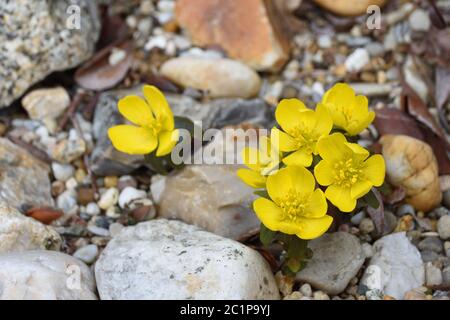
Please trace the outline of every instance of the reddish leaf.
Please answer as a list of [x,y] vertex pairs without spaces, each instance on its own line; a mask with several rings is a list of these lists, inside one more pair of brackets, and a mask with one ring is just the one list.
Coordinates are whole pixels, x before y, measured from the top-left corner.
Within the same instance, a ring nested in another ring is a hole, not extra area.
[[377,199],[379,203],[379,205],[376,209],[370,206],[367,207],[367,211],[372,220],[373,221],[377,231],[379,234],[383,234],[385,228],[384,217],[384,206],[382,197],[380,193],[377,189],[373,188],[372,187],[372,191]]
[[62,216],[63,216],[63,212],[60,210],[55,209],[48,207],[40,207],[36,208],[32,208],[28,210],[25,214],[25,215],[33,218],[43,223],[48,225]]
[[428,0],[429,4],[430,4],[429,15],[432,23],[436,28],[441,29],[445,29],[446,27],[446,22],[439,9],[436,5],[435,0]]
[[[117,45],[111,45],[98,52],[85,64],[76,71],[75,76],[76,82],[82,87],[91,90],[99,91],[112,88],[120,82],[124,78],[132,64],[132,43],[127,41]],[[114,48],[124,50],[126,54],[124,59],[123,59],[113,66],[109,62],[109,58]]]
[[141,80],[144,83],[158,87],[159,89],[165,92],[176,93],[181,93],[181,91],[179,87],[167,78],[163,76],[151,73],[150,75],[143,75]]
[[98,43],[97,44],[97,49],[101,49],[106,47],[114,43],[120,42],[125,40],[128,35],[128,28],[124,20],[118,15],[110,15],[106,6],[102,12],[102,24]]
[[449,100],[450,96],[450,69],[444,68],[437,68],[436,73],[435,99],[441,122],[447,131],[450,131],[450,126],[445,116],[444,107]]
[[391,191],[388,195],[383,195],[384,202],[388,203],[389,204],[393,204],[398,203],[405,199],[406,195],[406,190],[402,187],[397,187]]

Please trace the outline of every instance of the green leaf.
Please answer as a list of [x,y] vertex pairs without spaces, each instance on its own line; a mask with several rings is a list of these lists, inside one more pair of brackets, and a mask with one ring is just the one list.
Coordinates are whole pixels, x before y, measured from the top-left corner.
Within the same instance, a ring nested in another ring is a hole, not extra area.
[[363,197],[364,201],[371,207],[375,209],[378,209],[380,205],[380,204],[377,198],[373,192],[372,189],[370,192]]
[[308,244],[307,240],[305,240],[301,239],[294,235],[291,235],[291,240],[287,249],[287,253],[288,257],[297,257],[302,258],[306,257],[307,249],[307,244]]
[[392,187],[385,181],[379,188],[378,186],[378,190],[379,190],[381,194],[386,195],[384,196],[391,194],[393,191]]
[[296,273],[301,270],[302,266],[302,262],[300,258],[296,257],[291,257],[293,258],[288,258],[287,263],[287,265],[290,271],[294,273]]
[[261,197],[268,199],[270,199],[270,195],[269,197],[267,190],[263,189],[262,190],[258,190],[254,191],[254,194]]
[[265,246],[268,246],[273,240],[274,239],[277,232],[273,231],[269,229],[262,223],[261,222],[260,231],[260,239],[261,243]]
[[168,173],[167,163],[167,159],[163,159],[166,157],[156,157],[156,153],[152,151],[152,153],[145,155],[145,161],[152,171],[154,171],[159,174],[163,175],[167,175]]

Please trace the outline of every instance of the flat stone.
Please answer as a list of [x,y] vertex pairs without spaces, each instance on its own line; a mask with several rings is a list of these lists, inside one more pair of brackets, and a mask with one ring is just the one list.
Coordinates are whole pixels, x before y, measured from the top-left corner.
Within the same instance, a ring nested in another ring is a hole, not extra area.
[[348,233],[342,232],[335,232],[337,233],[325,234],[317,239],[310,241],[308,246],[313,252],[313,256],[305,268],[296,275],[296,280],[309,283],[314,287],[323,291],[329,294],[338,294],[345,290],[351,279],[355,277],[365,260],[365,255],[361,245],[356,237]]
[[425,280],[425,274],[422,259],[418,250],[407,238],[405,232],[400,232],[385,236],[375,242],[373,246],[375,251],[360,283],[366,286],[371,290],[381,290],[386,295],[392,296],[396,299],[403,299],[405,293],[424,284]]
[[282,29],[284,18],[271,1],[255,0],[242,1],[238,0],[229,0],[225,1],[215,0],[181,0],[176,3],[175,13],[178,23],[185,29],[195,44],[202,46],[215,45],[219,44],[231,57],[240,60],[258,70],[268,70],[277,71],[282,67],[289,57],[289,44],[286,31]]
[[51,194],[51,186],[48,174],[51,171],[48,165],[35,158],[25,150],[17,146],[7,139],[0,137],[0,152],[1,156],[0,167],[0,201],[4,201],[10,205],[19,209],[23,209],[34,206],[53,206],[53,201]]
[[214,98],[221,97],[230,97],[251,98],[258,94],[261,85],[261,81],[257,73],[242,63],[228,59],[210,59],[190,57],[181,57],[168,60],[162,65],[160,73],[174,82],[184,87],[195,88],[206,92],[209,96]]
[[421,250],[425,251],[426,250],[430,250],[439,253],[443,251],[443,244],[441,240],[439,238],[435,237],[428,237],[419,242],[418,247]]
[[279,292],[273,275],[267,263],[256,251],[230,239],[223,238],[182,222],[158,219],[147,222],[140,223],[135,226],[123,228],[108,244],[95,265],[95,274],[100,298],[104,300],[178,299],[279,299]]
[[445,215],[441,217],[440,217],[437,224],[437,230],[439,234],[440,238],[446,240],[446,239],[450,239],[450,215]]
[[[0,107],[8,106],[25,92],[30,86],[43,79],[52,72],[73,68],[89,58],[94,51],[100,28],[100,19],[96,3],[92,1],[82,0],[61,0],[55,1],[43,0],[0,1],[0,16],[7,17],[0,29],[0,80]],[[77,19],[70,19],[75,11],[68,11],[73,4],[79,11],[79,27],[69,23]]]
[[19,251],[43,249],[59,250],[62,241],[58,233],[51,227],[47,226],[36,220],[23,215],[14,208],[1,201],[0,203],[0,253],[15,251]]
[[93,300],[97,299],[95,292],[95,280],[89,268],[79,260],[62,253],[51,251],[38,251],[17,252],[0,254],[0,300]]

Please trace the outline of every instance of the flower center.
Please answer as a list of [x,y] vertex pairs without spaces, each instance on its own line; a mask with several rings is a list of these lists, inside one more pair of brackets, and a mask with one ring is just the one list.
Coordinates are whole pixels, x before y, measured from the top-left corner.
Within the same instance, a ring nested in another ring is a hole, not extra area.
[[162,130],[162,122],[157,120],[153,121],[151,121],[151,123],[147,125],[147,128],[151,130],[156,137],[161,130]]
[[306,206],[306,199],[305,195],[291,189],[281,198],[279,198],[277,202],[283,213],[283,220],[296,222],[303,214]]
[[360,162],[353,159],[343,160],[339,161],[334,164],[334,178],[336,184],[345,187],[350,187],[358,181],[362,173],[362,166]]
[[306,128],[296,127],[290,130],[289,130],[288,134],[292,136],[295,139],[296,143],[296,147],[299,149],[303,147],[306,148],[307,152],[311,153],[314,151],[315,145],[317,138],[313,132]]

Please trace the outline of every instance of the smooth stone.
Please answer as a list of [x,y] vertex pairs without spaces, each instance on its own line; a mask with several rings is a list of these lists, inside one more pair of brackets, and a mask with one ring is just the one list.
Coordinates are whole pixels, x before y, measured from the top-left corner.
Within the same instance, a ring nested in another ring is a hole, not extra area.
[[430,262],[425,263],[425,271],[426,285],[429,286],[437,286],[442,284],[443,282],[443,276],[441,270],[435,266]]
[[62,87],[57,87],[53,88],[47,88],[34,90],[27,94],[22,100],[22,105],[29,115],[30,119],[44,121],[48,119],[54,120],[64,113],[70,103],[70,97],[66,90]]
[[422,260],[425,262],[432,262],[438,259],[439,255],[434,251],[428,250],[424,250],[420,252]]
[[25,210],[30,207],[53,206],[54,203],[51,194],[51,183],[48,175],[50,170],[49,166],[31,155],[25,150],[15,145],[9,140],[4,138],[0,138],[0,152],[2,160],[0,163],[0,201],[4,201],[20,210]]
[[94,262],[97,257],[99,252],[98,249],[97,245],[93,244],[91,244],[80,248],[76,250],[73,256],[88,264],[90,264]]
[[189,87],[205,91],[210,96],[214,98],[234,97],[243,98],[250,98],[255,96],[259,91],[261,85],[261,81],[257,73],[247,66],[242,63],[228,59],[206,59],[191,57],[180,57],[168,60],[162,65],[160,70],[161,74],[176,83],[184,87]]
[[[0,107],[8,106],[34,84],[43,79],[52,72],[64,70],[73,68],[89,58],[94,52],[100,29],[100,15],[95,2],[84,0],[60,0],[56,1],[44,0],[17,0],[15,1],[0,1],[0,16],[9,18],[3,23],[0,29],[0,60],[2,64],[0,72]],[[70,22],[77,22],[67,11],[72,5],[76,5],[79,11],[79,26]]]
[[74,174],[74,167],[71,165],[65,164],[61,164],[57,162],[53,162],[51,165],[53,173],[56,179],[64,182],[70,179]]
[[16,252],[0,254],[0,300],[97,300],[94,276],[90,269],[81,261],[68,255],[59,252],[35,250],[37,251]]
[[77,195],[75,190],[71,189],[67,190],[66,190],[57,197],[56,201],[57,207],[66,213],[71,213],[77,206]]
[[370,62],[370,58],[369,54],[367,50],[363,48],[357,48],[353,53],[349,55],[345,61],[345,66],[347,71],[352,73],[354,72],[358,72],[362,70],[364,66]]
[[125,187],[120,193],[120,195],[118,201],[119,206],[123,209],[127,207],[132,201],[140,199],[144,199],[147,198],[147,194],[145,191],[141,190],[131,187]]
[[100,214],[101,211],[99,207],[95,202],[91,202],[86,205],[86,213],[89,215],[94,216]]
[[430,17],[428,12],[424,10],[419,8],[419,9],[414,10],[410,15],[408,19],[409,20],[409,24],[412,30],[417,31],[426,32],[430,29],[431,25],[431,22]]
[[385,236],[376,241],[373,246],[375,252],[361,280],[360,284],[364,285],[370,290],[379,290],[396,299],[403,299],[406,292],[422,285],[425,281],[425,274],[422,260],[419,251],[407,238],[405,232],[400,232]]
[[102,237],[109,237],[110,235],[110,234],[109,230],[104,228],[93,225],[89,225],[87,228],[88,231],[95,235]]
[[450,267],[447,267],[442,270],[443,284],[446,285],[450,285]]
[[335,232],[337,233],[325,234],[317,239],[310,241],[308,246],[313,252],[313,256],[304,269],[297,273],[296,278],[297,281],[306,282],[319,289],[329,294],[335,295],[344,291],[351,279],[355,277],[365,260],[365,255],[361,245],[357,237],[345,232]]
[[123,228],[108,244],[95,264],[95,276],[100,297],[104,300],[181,299],[238,299],[280,299],[275,279],[266,261],[254,250],[235,241],[218,236],[182,222],[158,219]]
[[62,242],[61,238],[57,232],[51,227],[43,224],[35,219],[24,216],[14,208],[8,205],[4,202],[0,202],[0,253],[15,251],[35,250],[40,249],[59,250]]
[[437,224],[437,230],[441,239],[445,240],[450,238],[450,215],[445,215],[441,217],[440,217]]
[[101,196],[99,202],[98,200],[98,205],[100,208],[105,210],[117,204],[119,197],[119,193],[118,189],[113,187],[106,190]]
[[418,247],[421,251],[430,250],[428,251],[433,251],[437,253],[439,253],[443,251],[443,246],[442,242],[439,238],[435,237],[428,237],[419,242]]
[[[191,120],[200,122],[203,130],[210,128],[215,128],[219,129],[227,125],[235,125],[243,123],[270,128],[274,125],[274,118],[273,111],[268,104],[261,99],[217,99],[207,102],[199,102],[192,98],[184,95],[166,94],[168,102],[175,116],[187,117]],[[106,131],[112,126],[125,123],[123,116],[118,112],[117,103],[119,99],[127,95],[141,95],[142,84],[131,89],[110,91],[102,93],[97,104],[93,122],[93,136],[97,141],[90,158],[92,171],[99,176],[128,174],[145,164],[143,156],[122,153],[113,148]]]

